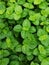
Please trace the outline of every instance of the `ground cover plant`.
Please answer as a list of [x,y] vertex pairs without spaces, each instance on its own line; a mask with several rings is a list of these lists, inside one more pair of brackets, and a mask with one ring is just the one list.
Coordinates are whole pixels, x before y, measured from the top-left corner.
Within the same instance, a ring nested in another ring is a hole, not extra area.
[[49,0],[0,0],[0,65],[49,65]]

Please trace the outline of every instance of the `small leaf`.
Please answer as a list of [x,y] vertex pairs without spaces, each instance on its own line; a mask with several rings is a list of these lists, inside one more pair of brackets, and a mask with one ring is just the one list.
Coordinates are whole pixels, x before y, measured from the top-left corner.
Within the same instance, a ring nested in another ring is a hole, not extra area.
[[33,3],[35,1],[33,0],[27,0],[29,3]]
[[7,58],[2,58],[4,59],[0,59],[0,64],[3,65],[8,65],[9,61],[9,59]]
[[41,65],[49,65],[49,57],[46,57],[48,58],[43,59],[41,63]]
[[32,26],[29,31],[31,32],[29,33],[35,33],[36,31],[36,30],[34,26]]
[[22,7],[21,6],[16,4],[15,8],[15,12],[18,16],[19,15],[22,13]]
[[17,0],[18,4],[23,5],[25,2],[25,0]]
[[16,0],[10,0],[10,2],[16,2]]
[[36,57],[39,53],[38,49],[36,47],[33,51],[33,55],[36,55]]
[[4,2],[0,2],[0,14],[3,14],[4,13],[6,8],[5,7],[5,3]]
[[28,55],[27,58],[27,60],[31,61],[32,60],[34,56],[32,55]]
[[16,61],[11,61],[10,65],[20,65],[19,62],[20,61],[14,60]]
[[30,28],[31,24],[29,20],[27,19],[25,19],[22,25],[23,26],[23,30],[26,31],[28,31]]
[[39,4],[39,8],[42,9],[46,9],[48,7],[47,2],[41,2],[43,3]]
[[34,4],[38,5],[39,4],[45,0],[34,0]]
[[41,55],[46,56],[46,51],[44,47],[45,46],[39,45],[38,48]]
[[18,14],[14,13],[14,18],[15,20],[19,20],[21,18],[21,14]]
[[24,3],[24,5],[23,6],[29,9],[33,9],[35,7],[30,3]]
[[21,52],[22,50],[22,44],[21,46],[20,44],[16,46],[15,51],[17,52]]
[[13,29],[15,32],[21,32],[22,27],[20,26],[22,25],[15,25]]

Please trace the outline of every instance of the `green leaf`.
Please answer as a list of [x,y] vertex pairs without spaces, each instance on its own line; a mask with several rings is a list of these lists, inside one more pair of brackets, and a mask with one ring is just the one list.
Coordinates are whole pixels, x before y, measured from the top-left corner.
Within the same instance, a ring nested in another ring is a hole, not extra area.
[[22,52],[27,55],[31,55],[32,53],[29,48],[27,44],[24,44],[22,47]]
[[29,20],[32,21],[40,20],[41,15],[39,14],[41,13],[36,13],[32,15],[30,15]]
[[31,61],[34,57],[33,55],[28,55],[27,58],[27,60]]
[[29,34],[28,37],[28,44],[30,49],[34,49],[38,44],[36,39],[34,35],[33,34]]
[[8,0],[11,2],[16,2],[16,0]]
[[10,48],[12,44],[11,45],[11,40],[12,39],[8,38],[6,40],[7,47],[9,47]]
[[49,54],[49,46],[47,46],[46,49],[47,57]]
[[7,58],[2,58],[4,59],[0,59],[0,64],[3,65],[8,65],[9,61],[9,59]]
[[0,20],[0,29],[3,29],[5,26],[5,24],[1,18]]
[[13,29],[15,32],[21,32],[22,28],[22,26],[20,25],[15,25]]
[[29,16],[33,15],[32,16],[36,13],[34,11],[30,10],[29,11]]
[[7,50],[0,50],[0,58],[6,57],[10,55],[9,51]]
[[33,60],[30,65],[40,65],[38,63],[34,63]]
[[25,8],[24,9],[22,13],[22,18],[26,17],[28,14],[29,10]]
[[35,7],[30,3],[24,3],[23,6],[29,9],[33,9]]
[[18,16],[19,15],[22,13],[22,7],[21,6],[16,4],[15,8],[15,12]]
[[32,26],[29,31],[31,32],[29,33],[35,33],[36,31],[36,30],[34,26]]
[[21,52],[22,50],[22,44],[21,46],[20,44],[16,46],[15,51],[17,52]]
[[36,57],[39,53],[38,49],[36,47],[33,51],[33,55],[36,55]]
[[19,20],[21,18],[21,14],[18,14],[14,13],[14,18],[15,20]]
[[23,5],[25,2],[25,0],[17,0],[18,4]]
[[13,13],[14,7],[8,7],[6,10],[6,14],[5,12],[7,18],[9,16]]
[[0,40],[5,38],[7,36],[3,33],[0,33]]
[[49,34],[49,25],[47,27],[46,25],[46,30]]
[[45,35],[47,35],[47,32],[43,29],[38,29],[37,34],[39,37]]
[[49,46],[49,36],[44,39],[46,40],[41,40],[41,42],[45,47]]
[[18,61],[22,61],[26,60],[26,58],[24,54],[20,54],[18,59],[20,60]]
[[10,58],[12,60],[18,60],[18,56],[16,55],[11,55]]
[[49,57],[46,57],[48,58],[43,59],[41,63],[41,65],[49,65]]
[[46,10],[41,10],[41,14],[46,17],[48,16],[48,14]]
[[5,7],[5,3],[4,2],[0,2],[0,14],[3,14],[4,13],[6,8]]
[[26,38],[23,42],[23,44],[25,44],[30,48],[28,49],[33,49],[37,46],[37,42],[34,36],[33,35],[29,35],[27,40]]
[[28,31],[30,29],[31,25],[30,21],[27,19],[25,19],[22,25],[23,26],[23,30],[26,31]]
[[29,33],[28,31],[21,31],[21,37],[24,39],[28,37]]
[[34,65],[36,64],[32,61],[30,65]]
[[41,14],[46,17],[49,15],[49,7],[45,8],[47,9],[41,10]]
[[[1,45],[2,50],[3,49],[7,49],[7,47],[6,42],[2,42]],[[3,43],[3,44],[2,45],[2,43]]]
[[44,47],[45,46],[39,45],[38,48],[41,55],[46,56],[46,51]]
[[45,0],[34,0],[34,4],[37,5],[43,2]]
[[42,61],[43,61],[44,58],[45,60],[45,57],[39,54],[38,57],[39,60]]
[[11,61],[10,65],[19,65],[19,61],[15,60],[16,61]]
[[6,39],[6,43],[7,47],[11,49],[12,51],[18,44],[17,40],[15,40],[12,36],[11,38],[9,37],[7,38]]
[[42,2],[39,6],[40,9],[46,9],[48,7],[47,2]]
[[33,3],[35,1],[33,0],[27,0],[29,3]]
[[35,22],[31,22],[35,25],[39,25],[39,22],[41,21],[37,20]]

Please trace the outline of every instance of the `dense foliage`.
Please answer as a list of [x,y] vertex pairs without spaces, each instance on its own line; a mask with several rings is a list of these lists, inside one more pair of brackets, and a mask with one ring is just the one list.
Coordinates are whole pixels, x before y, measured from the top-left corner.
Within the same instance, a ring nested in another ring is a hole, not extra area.
[[49,65],[49,0],[0,0],[0,65]]

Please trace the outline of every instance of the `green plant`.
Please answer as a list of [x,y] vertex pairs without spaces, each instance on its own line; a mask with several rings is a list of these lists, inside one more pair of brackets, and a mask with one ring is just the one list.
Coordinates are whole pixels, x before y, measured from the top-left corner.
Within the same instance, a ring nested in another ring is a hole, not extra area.
[[49,65],[49,0],[0,0],[0,65]]

